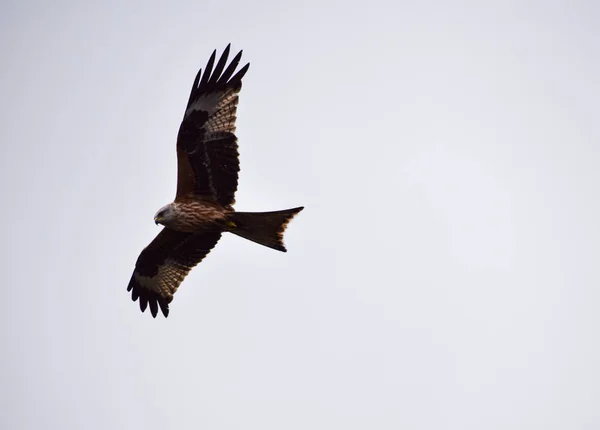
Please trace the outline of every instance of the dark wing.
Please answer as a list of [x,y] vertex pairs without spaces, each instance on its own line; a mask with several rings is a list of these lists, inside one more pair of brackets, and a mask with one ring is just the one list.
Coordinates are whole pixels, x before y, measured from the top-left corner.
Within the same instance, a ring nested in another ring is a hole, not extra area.
[[232,205],[235,200],[234,196],[237,189],[239,167],[237,138],[234,134],[239,91],[242,85],[242,79],[249,67],[248,63],[233,75],[241,59],[241,50],[225,69],[230,48],[229,44],[213,70],[216,52],[211,55],[203,74],[201,69],[196,76],[178,136],[177,145],[178,167],[178,181],[176,199],[192,194],[215,201],[225,207]]
[[149,304],[153,318],[157,315],[159,306],[166,318],[169,313],[169,305],[177,289],[190,270],[204,258],[216,244],[221,236],[221,232],[190,233],[178,232],[170,229],[164,228],[157,236],[142,252],[138,258],[135,269],[128,286],[127,291],[132,291],[132,301],[139,300],[142,313]]

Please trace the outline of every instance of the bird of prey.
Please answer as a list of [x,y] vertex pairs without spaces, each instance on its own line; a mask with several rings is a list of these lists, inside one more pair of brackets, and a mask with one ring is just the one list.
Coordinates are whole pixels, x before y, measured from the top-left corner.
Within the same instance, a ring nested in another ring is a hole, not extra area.
[[238,150],[235,124],[238,99],[243,77],[249,69],[249,62],[234,74],[241,58],[242,50],[227,64],[230,48],[228,44],[215,66],[216,49],[212,54],[202,74],[202,68],[196,76],[178,134],[176,147],[178,168],[176,197],[173,202],[159,209],[154,218],[155,222],[164,226],[154,240],[143,250],[138,258],[127,290],[132,292],[132,301],[138,300],[142,313],[148,306],[153,317],[157,316],[159,307],[165,317],[169,315],[169,306],[174,294],[186,276],[214,247],[224,232],[230,232],[265,246],[284,252],[283,234],[288,223],[303,207],[271,212],[238,212],[233,209],[239,169]]

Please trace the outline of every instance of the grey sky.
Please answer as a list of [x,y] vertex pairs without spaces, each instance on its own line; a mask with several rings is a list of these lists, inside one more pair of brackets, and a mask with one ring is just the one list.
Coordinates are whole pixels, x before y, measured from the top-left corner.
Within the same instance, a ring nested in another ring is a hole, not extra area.
[[[417,2],[107,2],[8,2],[0,5],[0,68],[1,152],[3,310],[0,314],[0,428],[7,429],[386,429],[600,429],[599,218],[600,7],[590,1]],[[238,127],[242,169],[236,207],[241,210],[272,210],[305,205],[286,233],[287,255],[226,235],[177,292],[167,320],[140,313],[125,290],[138,254],[158,231],[151,218],[157,209],[173,199],[175,188],[175,138],[194,75],[215,48],[222,50],[229,41],[251,64],[240,99]]]

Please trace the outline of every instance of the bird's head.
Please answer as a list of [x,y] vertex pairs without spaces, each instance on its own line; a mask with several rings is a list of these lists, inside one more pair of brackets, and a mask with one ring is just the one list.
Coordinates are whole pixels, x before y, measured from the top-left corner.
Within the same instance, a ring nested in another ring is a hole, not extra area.
[[160,224],[167,226],[174,218],[175,212],[172,202],[158,210],[154,217],[154,220],[157,225]]

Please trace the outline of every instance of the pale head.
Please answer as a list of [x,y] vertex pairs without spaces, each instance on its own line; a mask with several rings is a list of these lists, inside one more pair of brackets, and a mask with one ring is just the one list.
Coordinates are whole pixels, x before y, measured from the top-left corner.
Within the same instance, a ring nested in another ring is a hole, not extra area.
[[175,219],[175,208],[173,202],[164,206],[158,210],[154,217],[154,220],[157,225],[161,224],[165,226],[172,224]]

